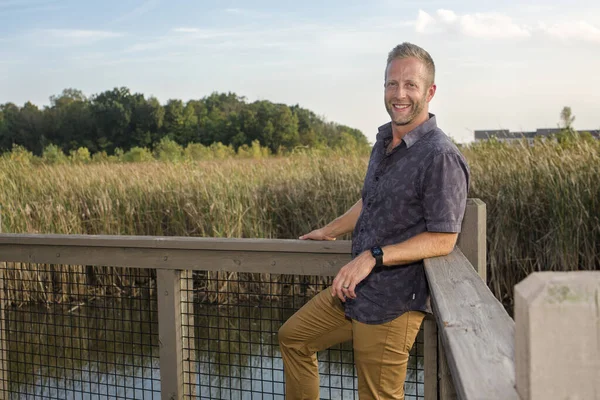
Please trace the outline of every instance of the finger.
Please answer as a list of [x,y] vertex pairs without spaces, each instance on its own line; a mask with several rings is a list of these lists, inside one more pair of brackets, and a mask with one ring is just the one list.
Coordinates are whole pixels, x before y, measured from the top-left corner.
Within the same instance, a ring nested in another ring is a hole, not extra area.
[[331,286],[331,293],[332,297],[338,296],[337,295],[337,289],[336,289],[338,285],[339,279],[339,272],[338,274],[334,279]]
[[338,273],[338,274],[334,280],[332,287],[333,289],[332,296],[337,296],[344,303],[346,299],[344,294],[342,290],[342,286],[344,281],[344,278],[342,273]]
[[344,302],[348,297],[349,299],[349,291],[350,285],[346,282],[348,282],[348,279],[347,278],[343,280],[339,280],[342,282],[340,286],[339,291],[342,293],[344,297]]
[[338,288],[337,291],[337,297],[343,302],[347,301],[346,300],[346,297],[344,293],[342,288]]
[[356,298],[355,287],[356,289],[356,282],[355,284],[354,282],[350,284],[347,290],[347,297],[352,299]]
[[343,302],[345,302],[345,298],[343,293],[341,289],[336,286],[332,286],[332,297],[337,297]]

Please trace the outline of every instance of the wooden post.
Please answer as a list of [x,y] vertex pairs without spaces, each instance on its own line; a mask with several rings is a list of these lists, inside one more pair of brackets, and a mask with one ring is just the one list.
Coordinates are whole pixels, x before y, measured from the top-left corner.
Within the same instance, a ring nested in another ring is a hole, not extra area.
[[[9,373],[8,369],[9,365],[8,360],[8,346],[6,329],[5,296],[5,289],[4,284],[6,276],[6,262],[2,262],[0,265],[1,270],[0,271],[0,399],[5,399],[9,398]],[[1,207],[0,210],[0,233],[2,233],[2,218]]]
[[448,366],[442,342],[441,337],[438,337],[438,353],[439,359],[438,357],[439,394],[439,399],[444,400],[455,400],[458,398],[456,392],[456,391],[449,366]]
[[193,271],[189,270],[182,271],[181,279],[182,327],[183,365],[184,379],[183,377],[184,391],[184,397],[196,398],[196,385],[197,369],[195,349],[194,315],[193,292]]
[[6,263],[2,262],[0,274],[0,399],[9,399],[9,373],[8,369],[9,365],[8,360],[8,347],[6,327],[5,298],[5,292],[4,283],[5,279]]
[[600,271],[577,271],[575,272],[541,272],[533,273],[515,286],[515,366],[517,390],[522,400],[561,399],[596,399],[600,392]]
[[[453,400],[457,398],[454,386],[441,341],[439,341],[435,324],[435,319],[431,319],[431,323],[424,322],[425,359],[425,400]],[[457,245],[476,270],[481,278],[486,282],[486,266],[487,262],[486,249],[486,207],[484,201],[469,198],[467,204],[460,234],[457,241]],[[433,377],[438,378],[435,382]]]
[[438,339],[437,324],[435,320],[436,319],[429,315],[424,320],[423,324],[424,334],[424,396],[425,400],[438,400]]
[[486,237],[487,233],[486,228],[486,206],[484,202],[479,199],[467,199],[466,210],[462,225],[461,232],[458,238],[457,245],[465,256],[477,271],[486,283],[487,272],[486,263],[487,265]]
[[161,400],[182,400],[184,392],[183,353],[181,306],[181,270],[171,270],[157,269],[157,291],[158,305],[160,358]]

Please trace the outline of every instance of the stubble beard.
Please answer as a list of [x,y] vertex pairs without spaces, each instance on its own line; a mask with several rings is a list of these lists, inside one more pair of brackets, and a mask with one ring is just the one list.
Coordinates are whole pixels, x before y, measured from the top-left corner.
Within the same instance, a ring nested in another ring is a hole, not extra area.
[[412,108],[412,112],[408,115],[404,117],[399,117],[394,115],[394,111],[393,106],[390,101],[387,105],[387,111],[391,118],[393,124],[397,126],[404,126],[408,125],[414,121],[417,116],[421,113],[424,107],[424,103],[419,103],[411,102],[410,108]]

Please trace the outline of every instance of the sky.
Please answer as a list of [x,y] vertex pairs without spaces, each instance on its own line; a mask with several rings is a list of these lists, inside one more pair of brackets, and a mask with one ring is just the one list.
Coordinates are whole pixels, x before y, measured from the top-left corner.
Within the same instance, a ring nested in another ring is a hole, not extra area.
[[383,103],[384,73],[388,51],[405,40],[427,49],[435,62],[437,91],[429,110],[436,115],[438,126],[459,143],[473,141],[473,130],[502,129],[521,131],[558,127],[563,106],[572,107],[575,129],[600,129],[600,2],[574,0],[466,1],[318,0],[289,1],[179,0],[0,0],[0,103],[12,102],[22,106],[27,100],[41,107],[48,106],[50,97],[72,87],[89,96],[124,85],[136,93],[157,97],[163,105],[170,99],[200,99],[214,92],[233,92],[251,101],[266,100],[310,109],[325,120],[358,128],[373,143],[379,126],[390,120]]

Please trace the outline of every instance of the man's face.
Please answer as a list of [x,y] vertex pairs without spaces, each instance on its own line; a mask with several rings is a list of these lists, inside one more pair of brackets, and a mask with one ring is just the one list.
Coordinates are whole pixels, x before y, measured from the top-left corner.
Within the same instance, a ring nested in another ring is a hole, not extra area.
[[395,59],[390,62],[387,68],[385,86],[385,93],[384,98],[387,111],[390,116],[393,123],[398,126],[403,126],[412,125],[416,126],[428,119],[428,103],[434,97],[436,86],[428,83],[427,76],[427,71],[424,65],[420,60],[411,57],[402,59]]

